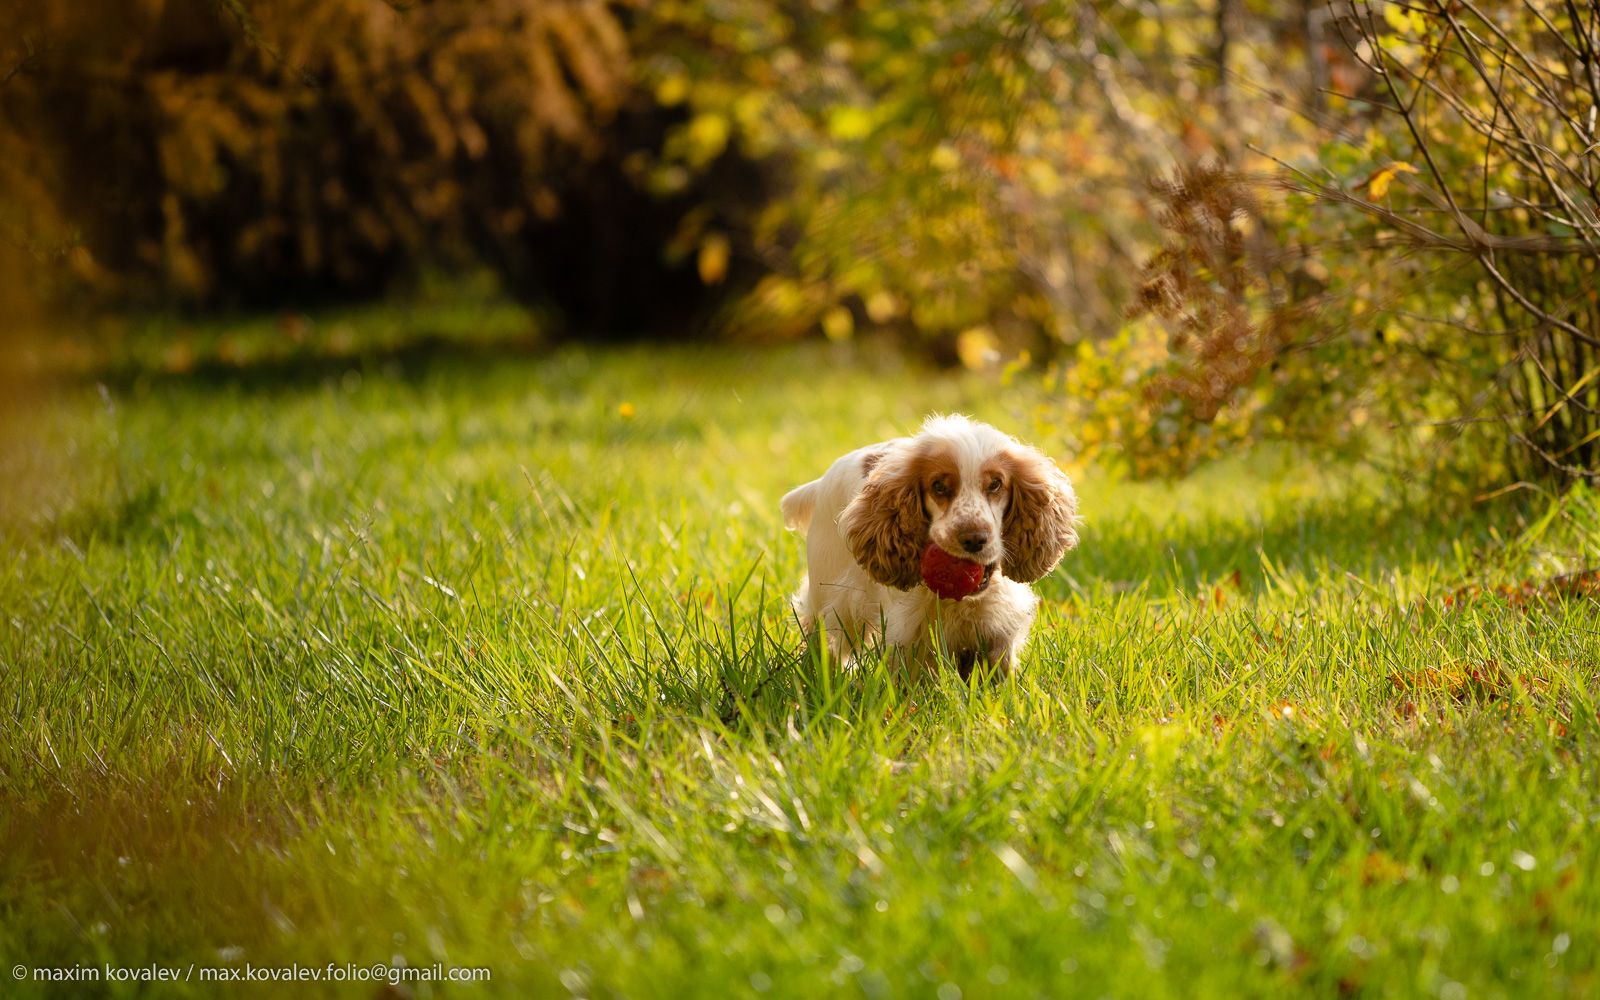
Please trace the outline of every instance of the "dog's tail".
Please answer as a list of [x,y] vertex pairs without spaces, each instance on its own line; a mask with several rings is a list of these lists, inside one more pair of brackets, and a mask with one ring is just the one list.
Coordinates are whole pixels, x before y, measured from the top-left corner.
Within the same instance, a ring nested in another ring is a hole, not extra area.
[[780,507],[786,527],[805,535],[809,528],[821,486],[820,479],[795,488],[786,494],[780,501]]

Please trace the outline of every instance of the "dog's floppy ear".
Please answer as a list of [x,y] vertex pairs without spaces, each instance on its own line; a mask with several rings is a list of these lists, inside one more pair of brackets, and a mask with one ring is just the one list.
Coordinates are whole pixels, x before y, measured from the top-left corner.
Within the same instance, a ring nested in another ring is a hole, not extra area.
[[1003,573],[1012,579],[1030,583],[1048,574],[1067,551],[1077,544],[1077,499],[1069,479],[1050,459],[1033,448],[1013,447],[1008,452],[1011,468],[1011,494],[1003,520]]
[[921,582],[920,558],[928,538],[928,520],[924,509],[912,451],[907,446],[896,446],[877,460],[870,470],[866,483],[842,513],[839,522],[845,539],[856,561],[879,583],[902,590],[909,590]]

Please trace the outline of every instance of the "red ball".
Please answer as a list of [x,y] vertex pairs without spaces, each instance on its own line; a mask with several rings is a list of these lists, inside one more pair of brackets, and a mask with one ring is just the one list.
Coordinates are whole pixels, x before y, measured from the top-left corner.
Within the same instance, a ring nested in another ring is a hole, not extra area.
[[984,576],[984,567],[979,563],[950,555],[936,544],[930,544],[921,557],[920,568],[923,581],[935,594],[944,599],[959,600],[976,592],[982,587]]

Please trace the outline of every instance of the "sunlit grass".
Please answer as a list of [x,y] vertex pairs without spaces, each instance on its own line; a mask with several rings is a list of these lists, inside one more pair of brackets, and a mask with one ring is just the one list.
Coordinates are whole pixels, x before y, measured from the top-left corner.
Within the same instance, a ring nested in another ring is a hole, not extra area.
[[490,966],[494,981],[455,993],[991,995],[1582,994],[1595,990],[1600,924],[1595,624],[1588,603],[1443,605],[1454,587],[1574,570],[1595,557],[1600,520],[1589,495],[1467,513],[1398,498],[1377,478],[1286,452],[1235,458],[1178,484],[1120,484],[1077,470],[1086,518],[1082,548],[1040,586],[1047,603],[1018,677],[998,685],[897,688],[874,663],[854,674],[805,659],[785,598],[802,574],[801,544],[780,528],[775,499],[850,447],[912,428],[927,411],[962,409],[1028,435],[1037,401],[1026,391],[812,349],[747,354],[687,348],[450,361],[211,382],[171,375],[65,390],[10,436],[0,461],[6,565],[0,569],[0,970],[15,964],[389,962]]

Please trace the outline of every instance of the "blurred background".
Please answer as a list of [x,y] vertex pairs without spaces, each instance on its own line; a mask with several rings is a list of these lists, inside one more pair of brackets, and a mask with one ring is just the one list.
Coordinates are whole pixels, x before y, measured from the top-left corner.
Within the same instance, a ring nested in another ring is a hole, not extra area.
[[71,4],[14,4],[0,12],[0,282],[8,379],[232,373],[423,350],[537,351],[558,343],[707,341],[746,351],[797,339],[834,341],[842,352],[886,351],[1042,388],[1039,422],[1061,433],[1077,458],[1134,476],[1171,476],[1256,439],[1299,438],[1468,497],[1524,483],[1592,480],[1600,460],[1600,132],[1600,13],[1594,4],[1552,0],[1350,3],[1321,0],[1040,0],[904,3],[881,0],[700,0],[601,3],[554,0],[88,0]]

